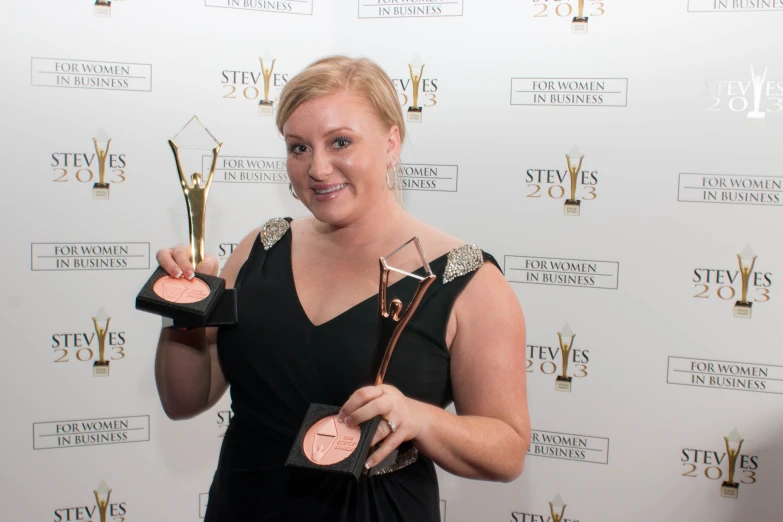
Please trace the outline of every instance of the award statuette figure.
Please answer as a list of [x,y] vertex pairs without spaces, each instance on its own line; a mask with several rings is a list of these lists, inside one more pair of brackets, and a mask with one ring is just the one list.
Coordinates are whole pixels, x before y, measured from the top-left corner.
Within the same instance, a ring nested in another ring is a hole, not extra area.
[[[412,85],[412,106],[409,106],[408,111],[408,116],[407,121],[410,122],[420,123],[422,120],[422,114],[423,108],[418,105],[419,86],[422,78],[424,65],[417,55],[414,59],[412,64],[409,64],[409,69]],[[419,69],[418,75],[414,73],[414,69]]]
[[94,15],[97,17],[111,17],[111,0],[96,0],[94,4]]
[[[258,114],[261,116],[268,116],[272,115],[274,102],[270,101],[269,98],[270,84],[276,60],[271,57],[269,51],[266,51],[263,57],[259,58],[260,63],[264,79],[264,96],[263,100],[259,101],[258,110]],[[265,62],[270,65],[267,69],[265,66]]]
[[102,126],[93,138],[94,145],[99,166],[99,182],[93,185],[93,199],[109,199],[109,184],[105,182],[105,177],[106,161],[111,140],[108,136]]
[[754,66],[751,64],[751,74],[754,90],[754,101],[753,110],[746,115],[746,126],[754,128],[759,128],[764,126],[766,112],[760,111],[764,88],[764,86],[768,71],[768,65],[765,69],[763,75],[756,75]]
[[564,512],[567,505],[563,501],[559,493],[555,498],[549,503],[552,522],[563,522]]
[[578,0],[578,16],[574,17],[571,26],[571,30],[572,34],[588,34],[588,17],[584,17],[584,4],[585,0]]
[[107,522],[107,509],[109,505],[111,490],[103,479],[94,493],[99,511],[100,522]]
[[[378,331],[371,369],[376,387],[383,383],[394,349],[404,329],[419,305],[427,289],[436,278],[431,270],[418,238],[414,237],[385,258],[381,256],[378,300],[379,304]],[[370,445],[381,419],[377,417],[357,426],[348,426],[336,419],[341,407],[311,403],[285,465],[352,475],[357,479],[364,471],[364,465],[371,450]],[[396,298],[387,304],[387,291],[389,283],[389,274],[393,271],[417,279],[420,283],[408,306],[404,307],[402,301]],[[425,275],[421,276],[401,270],[390,265],[387,260],[411,243],[415,244]],[[385,466],[385,461],[376,467]]]
[[99,342],[99,356],[98,361],[95,361],[93,365],[93,376],[109,376],[109,361],[105,361],[105,350],[108,328],[111,318],[105,311],[102,306],[93,319],[95,331]]
[[723,482],[721,488],[721,497],[734,499],[738,498],[739,483],[734,482],[734,477],[736,469],[736,463],[739,456],[742,444],[745,441],[741,437],[736,428],[731,431],[728,437],[723,437],[726,445],[729,467],[728,480]]
[[[236,297],[234,291],[225,291],[225,279],[197,273],[191,280],[169,276],[163,268],[158,267],[136,298],[136,308],[170,318],[181,326],[190,327],[216,326],[236,323]],[[205,222],[207,198],[217,163],[218,154],[222,145],[204,126],[195,115],[188,123],[169,143],[174,155],[182,189],[186,202],[189,221],[190,257],[195,269],[204,258],[205,240]],[[212,161],[206,181],[202,181],[201,164],[206,152],[211,153]],[[189,180],[186,176],[186,172],[192,172]]]
[[748,244],[739,255],[737,255],[742,286],[741,291],[741,299],[735,302],[734,311],[734,317],[750,319],[752,310],[752,302],[748,302],[747,297],[749,286],[749,278],[753,271],[757,257]]
[[567,376],[568,361],[575,337],[575,335],[570,326],[567,322],[562,331],[557,334],[558,336],[561,354],[562,364],[562,368],[561,375],[557,376],[555,390],[562,392],[571,392],[572,381],[572,377]]
[[[570,178],[570,198],[566,199],[564,206],[564,216],[579,216],[580,214],[581,201],[576,199],[576,192],[578,176],[581,170],[581,167],[584,156],[577,145],[574,145],[569,153],[566,154],[567,162]],[[571,162],[577,158],[579,160],[577,165],[575,165]]]

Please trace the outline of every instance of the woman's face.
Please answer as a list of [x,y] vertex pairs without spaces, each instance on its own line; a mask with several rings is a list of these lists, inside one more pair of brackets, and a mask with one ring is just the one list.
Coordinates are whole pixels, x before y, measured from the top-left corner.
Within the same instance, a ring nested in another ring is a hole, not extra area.
[[387,128],[378,118],[369,103],[347,91],[342,91],[306,102],[297,108],[285,122],[283,129],[287,150],[287,170],[294,190],[299,198],[318,220],[332,225],[345,226],[369,217],[372,211],[385,206],[388,198],[393,196],[386,186],[385,175],[387,167],[399,152],[399,135],[397,127]]

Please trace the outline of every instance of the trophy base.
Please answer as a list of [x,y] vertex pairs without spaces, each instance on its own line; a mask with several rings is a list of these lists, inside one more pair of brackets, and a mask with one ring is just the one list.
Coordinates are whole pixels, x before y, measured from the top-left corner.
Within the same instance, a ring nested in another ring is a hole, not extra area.
[[564,204],[563,215],[568,216],[580,216],[581,200],[566,200]]
[[570,393],[572,390],[572,377],[566,377],[558,376],[556,379],[555,390],[559,392],[565,392]]
[[[336,416],[341,407],[318,404],[311,404],[306,414],[296,439],[287,459],[286,466],[317,470],[352,476],[358,479],[365,469],[364,465],[371,449],[371,443],[381,419],[377,417],[358,426],[347,426],[337,421]],[[318,450],[314,449],[319,436],[324,437],[324,445]],[[322,426],[324,435],[320,435],[316,429]]]
[[750,128],[760,128],[764,127],[766,112],[761,112],[752,111],[747,114],[746,121],[746,126]]
[[109,199],[109,183],[95,183],[93,186],[93,199]]
[[101,361],[96,361],[93,365],[93,377],[109,377],[109,361],[99,362]]
[[407,121],[414,123],[422,123],[422,117],[423,107],[409,107],[408,112]]
[[588,34],[588,17],[580,18],[574,16],[571,26],[571,34]]
[[137,296],[135,305],[136,309],[170,318],[180,325],[193,328],[208,326],[225,326],[237,324],[237,315],[236,294],[234,290],[225,290],[225,279],[197,273],[191,281],[182,277],[178,279],[171,277],[159,266]]
[[750,302],[744,303],[740,301],[737,301],[734,306],[734,312],[733,317],[738,318],[751,319],[752,307],[752,303]]
[[94,13],[95,17],[102,17],[107,18],[111,17],[111,2],[105,3],[96,2],[94,6]]
[[738,499],[739,483],[734,483],[723,481],[721,488],[721,497],[726,498],[734,499]]
[[274,102],[267,102],[263,100],[259,102],[258,109],[258,116],[271,116],[273,113]]

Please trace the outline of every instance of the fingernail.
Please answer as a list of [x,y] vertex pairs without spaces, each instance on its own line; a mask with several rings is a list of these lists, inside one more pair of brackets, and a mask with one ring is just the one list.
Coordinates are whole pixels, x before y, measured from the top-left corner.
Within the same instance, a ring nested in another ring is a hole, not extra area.
[[341,411],[339,414],[338,412],[337,418],[338,422],[343,423],[344,421],[344,415]]
[[181,270],[173,277],[178,278],[182,277],[183,274]]
[[191,280],[195,277],[195,273],[193,272],[189,272],[189,275],[187,277],[188,280]]
[[353,421],[351,417],[350,416],[346,416],[348,417],[345,417],[343,422],[347,425],[351,425]]
[[369,470],[372,466],[372,459],[368,459],[365,464],[365,468]]

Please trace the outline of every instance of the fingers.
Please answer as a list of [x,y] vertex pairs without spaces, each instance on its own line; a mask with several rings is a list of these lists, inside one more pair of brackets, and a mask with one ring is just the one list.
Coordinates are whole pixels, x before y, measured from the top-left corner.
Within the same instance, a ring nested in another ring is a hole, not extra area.
[[358,425],[366,421],[374,418],[378,416],[384,417],[390,413],[393,408],[393,402],[390,396],[386,395],[382,395],[375,399],[358,408],[345,418],[346,425]]
[[183,275],[183,271],[174,259],[173,256],[173,249],[165,249],[157,251],[156,258],[159,265],[171,276],[177,278],[181,277]]
[[[398,429],[397,431],[387,436],[376,450],[367,460],[365,466],[368,469],[383,461],[388,456],[405,441],[406,437],[402,430]],[[382,424],[386,424],[386,422],[381,420]]]
[[371,446],[375,446],[379,442],[385,438],[392,433],[388,423],[383,420],[381,420],[371,443]]
[[198,273],[214,276],[218,275],[219,265],[218,261],[216,257],[211,255],[207,255],[201,263],[197,266],[196,271]]
[[194,275],[194,269],[190,257],[190,249],[188,248],[179,247],[174,249],[173,250],[173,258],[176,263],[182,272],[182,275],[188,279],[192,279]]
[[[353,416],[353,414],[356,410],[369,402],[378,398],[383,395],[383,391],[380,387],[372,386],[368,386],[358,390],[352,394],[343,406],[338,414],[338,420],[342,422],[349,416]],[[357,424],[359,423],[352,422],[352,424]]]

